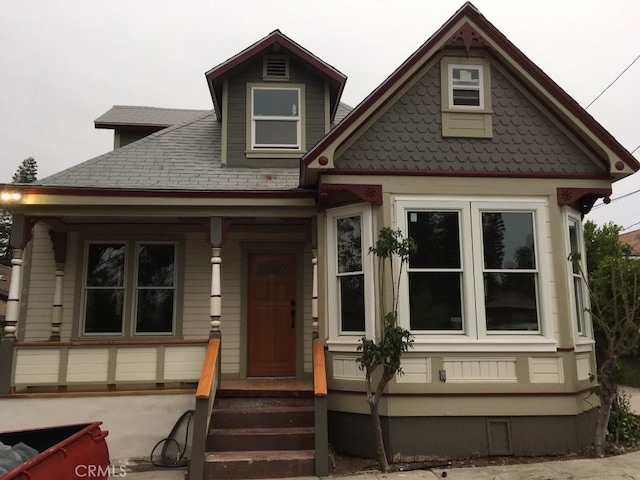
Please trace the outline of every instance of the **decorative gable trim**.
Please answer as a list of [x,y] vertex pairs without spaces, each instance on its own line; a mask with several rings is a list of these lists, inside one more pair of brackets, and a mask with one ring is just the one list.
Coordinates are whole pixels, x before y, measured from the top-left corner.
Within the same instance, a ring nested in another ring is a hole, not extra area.
[[464,47],[466,55],[468,58],[472,48],[485,48],[491,50],[491,45],[485,41],[483,37],[468,23],[465,23],[457,32],[453,34],[445,44],[446,46],[455,47]]
[[322,183],[318,190],[318,200],[319,208],[322,209],[341,204],[355,203],[362,201],[369,202],[378,205],[382,205],[382,186],[378,184],[330,184]]

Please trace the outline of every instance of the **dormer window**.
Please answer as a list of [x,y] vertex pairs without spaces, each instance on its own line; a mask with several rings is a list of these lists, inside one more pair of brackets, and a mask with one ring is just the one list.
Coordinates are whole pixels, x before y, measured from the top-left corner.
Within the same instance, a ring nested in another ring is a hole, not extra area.
[[280,87],[270,87],[252,87],[251,92],[251,145],[253,149],[288,149],[301,150],[301,135],[300,88]]
[[450,108],[456,108],[461,107],[466,109],[473,108],[484,109],[484,95],[482,81],[483,75],[482,66],[462,65],[449,65],[450,93]]

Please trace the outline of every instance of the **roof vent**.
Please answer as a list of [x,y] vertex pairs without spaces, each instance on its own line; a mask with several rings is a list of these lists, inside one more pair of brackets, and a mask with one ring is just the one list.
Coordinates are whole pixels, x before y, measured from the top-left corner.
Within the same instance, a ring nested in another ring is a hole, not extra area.
[[264,57],[263,72],[263,79],[268,80],[289,80],[289,64],[287,56],[277,55],[269,55]]

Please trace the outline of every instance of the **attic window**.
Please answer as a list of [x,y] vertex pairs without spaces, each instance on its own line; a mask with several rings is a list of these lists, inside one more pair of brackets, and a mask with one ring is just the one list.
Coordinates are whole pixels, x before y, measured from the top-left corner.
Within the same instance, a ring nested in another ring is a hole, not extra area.
[[481,65],[449,65],[450,75],[449,74],[450,84],[450,107],[454,108],[458,107],[467,109],[474,108],[484,109],[484,100],[482,80],[483,74]]
[[263,66],[263,79],[285,80],[289,80],[289,64],[287,56],[277,55],[269,55],[264,57]]

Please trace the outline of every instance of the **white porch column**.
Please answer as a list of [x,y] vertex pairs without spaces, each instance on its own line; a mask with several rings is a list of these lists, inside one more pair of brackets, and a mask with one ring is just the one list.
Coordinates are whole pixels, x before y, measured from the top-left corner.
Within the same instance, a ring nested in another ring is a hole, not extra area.
[[59,342],[61,329],[63,308],[63,288],[64,264],[56,264],[55,281],[53,300],[51,328],[51,333],[50,340]]
[[211,260],[212,268],[211,296],[210,299],[210,314],[211,318],[210,327],[210,337],[220,337],[221,333],[220,329],[221,323],[220,319],[221,317],[221,265],[222,261],[221,256],[221,247],[213,247]]
[[318,329],[319,325],[318,318],[318,281],[317,266],[318,262],[317,255],[317,250],[313,248],[312,253],[312,321],[312,338],[315,339],[319,338],[319,334]]
[[24,249],[13,248],[13,251],[11,280],[9,289],[4,331],[4,338],[16,338],[17,325],[20,309],[20,299],[23,258]]

